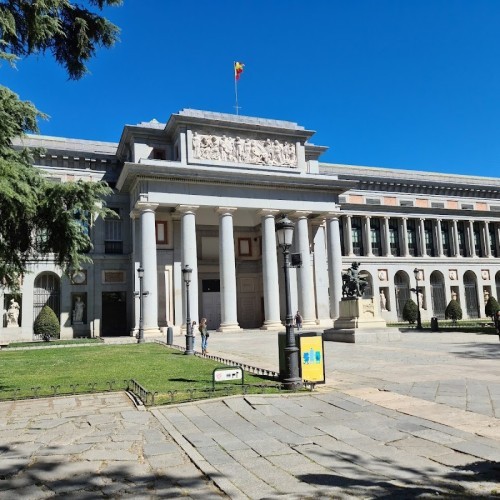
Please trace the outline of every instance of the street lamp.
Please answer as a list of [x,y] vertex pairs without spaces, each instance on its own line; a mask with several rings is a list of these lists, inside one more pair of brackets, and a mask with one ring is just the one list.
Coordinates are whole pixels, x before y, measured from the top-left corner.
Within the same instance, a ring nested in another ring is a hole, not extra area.
[[299,350],[295,342],[291,304],[290,281],[289,275],[290,261],[290,248],[292,243],[294,228],[294,223],[287,218],[286,215],[282,215],[280,220],[276,221],[276,230],[278,245],[282,248],[284,257],[284,266],[283,264],[285,283],[286,311],[285,328],[286,326],[286,345],[284,349],[285,367],[285,377],[283,381],[286,388],[293,389],[300,387],[302,385],[302,381],[299,375]]
[[143,298],[148,295],[149,295],[149,291],[143,292],[143,286],[144,270],[141,264],[139,264],[139,268],[137,270],[139,281],[139,292],[135,292],[135,295],[139,297],[139,331],[137,337],[137,343],[145,343],[144,335],[143,314]]
[[415,290],[417,302],[417,322],[416,329],[418,330],[422,330],[421,316],[420,307],[420,298],[419,294],[420,292],[419,283],[420,269],[416,268],[414,270],[414,274],[416,282],[416,286]]
[[184,281],[186,288],[186,344],[185,355],[194,355],[193,344],[193,335],[190,314],[190,304],[189,287],[191,279],[192,270],[189,265],[185,265],[182,271]]

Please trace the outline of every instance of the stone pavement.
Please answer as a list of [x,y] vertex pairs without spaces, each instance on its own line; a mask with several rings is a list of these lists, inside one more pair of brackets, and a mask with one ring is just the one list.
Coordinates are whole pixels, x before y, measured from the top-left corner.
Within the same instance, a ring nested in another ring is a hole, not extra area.
[[[239,396],[139,411],[125,394],[115,393],[0,404],[0,498],[173,498],[180,497],[281,498],[426,498],[438,495],[455,498],[500,496],[500,344],[497,336],[450,333],[410,333],[405,333],[401,342],[365,345],[325,343],[327,384],[310,393],[263,396]],[[256,331],[210,335],[208,352],[271,370],[278,370],[276,333]],[[174,342],[181,345],[185,337],[178,336]]]

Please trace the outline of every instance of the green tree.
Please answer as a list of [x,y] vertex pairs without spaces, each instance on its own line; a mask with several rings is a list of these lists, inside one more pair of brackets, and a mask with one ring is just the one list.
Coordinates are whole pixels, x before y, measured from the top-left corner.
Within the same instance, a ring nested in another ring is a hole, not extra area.
[[[0,214],[0,282],[14,289],[18,286],[20,276],[26,273],[28,261],[38,254],[53,253],[56,261],[65,271],[80,268],[82,261],[89,260],[85,253],[90,248],[90,240],[85,226],[90,225],[95,217],[109,215],[103,199],[112,192],[105,183],[83,182],[57,184],[45,179],[38,169],[32,166],[32,152],[25,148],[12,149],[12,140],[25,134],[38,132],[37,120],[46,116],[35,108],[33,104],[22,100],[8,88],[0,85]],[[79,79],[88,71],[86,63],[96,52],[98,47],[111,47],[117,40],[119,29],[103,17],[68,0],[0,0],[0,58],[14,65],[17,59],[31,55],[50,52],[56,61],[65,67],[70,79]],[[89,0],[88,5],[100,11],[105,5],[121,5],[121,0]]]
[[500,306],[498,302],[495,297],[491,296],[490,296],[485,306],[485,315],[491,317],[494,322],[495,318],[496,312],[500,310]]
[[416,319],[417,321],[418,311],[417,305],[411,298],[407,300],[403,309],[403,321],[407,321],[411,324],[415,323]]
[[39,314],[35,320],[33,327],[33,331],[35,335],[42,336],[43,340],[48,341],[52,338],[58,337],[60,333],[60,324],[58,319],[56,315],[52,309],[46,304],[42,309]]
[[452,299],[447,306],[445,312],[445,317],[446,319],[450,319],[453,321],[454,325],[457,321],[462,319],[462,310],[460,305],[457,300]]

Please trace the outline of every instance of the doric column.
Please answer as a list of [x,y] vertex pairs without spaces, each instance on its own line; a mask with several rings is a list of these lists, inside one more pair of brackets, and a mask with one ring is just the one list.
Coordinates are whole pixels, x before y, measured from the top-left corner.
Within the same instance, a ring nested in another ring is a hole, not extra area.
[[456,219],[455,218],[452,222],[453,232],[453,237],[454,253],[454,257],[461,257],[460,252],[459,239],[458,228],[458,224]]
[[383,236],[383,241],[384,247],[383,252],[385,257],[387,257],[391,256],[390,239],[390,230],[389,225],[390,217],[384,215],[383,219],[384,223]]
[[311,212],[305,211],[297,211],[289,215],[297,219],[295,233],[296,249],[301,254],[302,264],[297,270],[298,306],[300,312],[303,318],[303,323],[304,327],[316,325],[316,318],[313,279],[313,270],[311,266],[311,262],[308,217]]
[[[177,210],[181,216],[181,269],[187,265],[192,269],[191,282],[190,281],[189,292],[190,316],[192,321],[199,321],[199,296],[198,277],[197,254],[196,227],[195,213],[199,206],[183,205],[178,205]],[[186,316],[186,306],[185,301],[186,293],[184,281],[183,282],[183,294],[184,312],[182,320],[184,325]]]
[[262,264],[263,282],[264,304],[264,323],[261,328],[265,330],[281,328],[279,294],[276,235],[275,232],[275,215],[280,211],[265,209],[260,211],[262,231]]
[[354,257],[352,237],[352,216],[347,214],[344,218],[345,227],[344,225],[344,244],[347,257]]
[[419,248],[420,256],[424,257],[428,257],[426,246],[425,235],[425,219],[420,217],[419,222]]
[[314,270],[314,280],[316,303],[316,312],[319,324],[330,327],[331,325],[330,319],[329,288],[328,271],[326,247],[326,233],[325,221],[322,219],[316,219],[311,222],[313,226],[314,242],[313,252]]
[[403,256],[405,257],[409,257],[408,237],[407,222],[407,217],[403,217],[402,219],[401,217],[402,223],[402,234],[403,252]]
[[140,242],[141,248],[141,264],[144,270],[143,285],[143,292],[150,292],[143,299],[143,321],[145,334],[149,332],[154,333],[158,331],[158,291],[157,268],[156,238],[155,219],[155,211],[158,205],[154,203],[140,202],[135,205],[140,214],[141,238]]
[[499,257],[500,255],[500,224],[498,223],[493,223],[494,225],[495,244],[496,252],[496,256]]
[[217,331],[240,330],[237,319],[237,294],[233,227],[233,214],[237,208],[227,207],[219,207],[216,210],[219,215],[219,262],[221,286],[220,288],[221,302],[221,323]]
[[485,256],[489,258],[493,257],[492,256],[491,247],[490,235],[489,228],[489,223],[488,221],[484,221],[484,231],[485,251]]
[[469,220],[469,239],[468,237],[469,245],[469,256],[472,257],[476,257],[475,245],[474,238],[474,233],[473,220]]
[[438,249],[437,247],[438,252],[437,252],[439,257],[443,257],[445,256],[443,250],[443,243],[442,232],[441,219],[436,219],[437,242]]
[[325,213],[327,229],[327,241],[328,267],[330,290],[330,313],[333,320],[339,318],[340,303],[342,296],[342,261],[338,213]]
[[364,232],[363,230],[365,241],[365,255],[368,257],[373,257],[372,245],[371,238],[371,217],[367,215],[368,216],[364,216]]

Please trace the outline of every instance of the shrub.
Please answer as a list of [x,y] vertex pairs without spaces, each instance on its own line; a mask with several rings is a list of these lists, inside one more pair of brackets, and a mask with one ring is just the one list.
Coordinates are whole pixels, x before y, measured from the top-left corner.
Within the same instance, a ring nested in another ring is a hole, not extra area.
[[445,313],[445,318],[447,319],[451,319],[455,324],[457,320],[462,320],[462,310],[460,305],[457,301],[452,299],[446,308]]
[[490,296],[485,306],[485,315],[491,317],[493,321],[494,320],[496,313],[496,312],[500,310],[500,306],[497,301],[495,297],[491,296]]
[[45,341],[49,341],[52,337],[58,337],[60,332],[60,326],[59,321],[55,313],[49,306],[45,305],[35,320],[33,329],[35,335],[40,335]]
[[411,298],[407,300],[403,309],[403,320],[407,321],[411,324],[415,323],[417,319],[418,315],[418,310],[417,305]]

